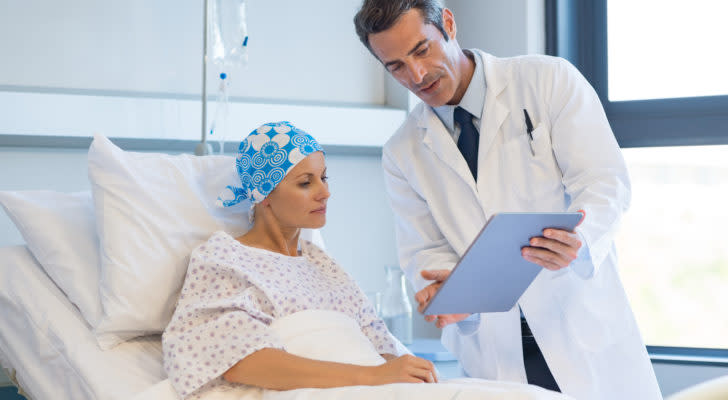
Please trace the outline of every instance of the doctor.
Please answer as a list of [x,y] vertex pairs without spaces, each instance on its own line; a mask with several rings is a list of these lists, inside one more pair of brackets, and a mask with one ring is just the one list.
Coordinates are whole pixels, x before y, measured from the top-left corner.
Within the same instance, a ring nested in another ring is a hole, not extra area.
[[442,342],[460,361],[467,374],[474,377],[532,383],[582,399],[661,399],[655,376],[617,272],[613,239],[621,216],[630,202],[630,184],[624,161],[595,92],[575,68],[563,59],[544,56],[498,58],[478,50],[462,50],[457,43],[454,15],[435,0],[366,0],[353,20],[360,40],[397,80],[422,100],[384,147],[383,158],[387,191],[395,214],[400,264],[418,292],[415,298],[423,308],[492,214],[505,211],[584,211],[585,217],[575,232],[548,229],[522,250],[524,258],[545,267],[512,310],[502,313],[428,316],[443,328]]

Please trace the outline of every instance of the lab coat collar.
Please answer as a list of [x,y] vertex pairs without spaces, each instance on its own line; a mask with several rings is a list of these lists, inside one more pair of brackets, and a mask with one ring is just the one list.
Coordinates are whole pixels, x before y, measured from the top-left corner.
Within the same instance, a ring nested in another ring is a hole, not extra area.
[[446,165],[453,169],[463,180],[470,187],[473,192],[477,192],[475,181],[466,162],[446,128],[442,122],[431,107],[425,105],[421,109],[421,114],[418,119],[420,127],[424,129],[423,143]]
[[[507,106],[498,98],[508,84],[509,71],[502,71],[498,70],[493,56],[479,50],[474,50],[475,56],[480,56],[483,63],[486,85],[486,93],[480,128],[479,158],[478,169],[483,163],[479,161],[485,157],[499,131],[500,127],[510,112]],[[419,110],[420,114],[417,119],[419,128],[424,129],[423,143],[441,159],[445,165],[450,167],[466,182],[476,195],[478,190],[474,179],[456,144],[439,118],[431,107],[424,104]]]
[[482,164],[480,161],[486,156],[495,139],[500,131],[501,126],[510,113],[509,107],[505,104],[500,95],[508,85],[511,79],[511,70],[503,68],[497,65],[497,60],[491,55],[479,50],[475,50],[475,53],[481,57],[484,67],[485,78],[487,85],[483,115],[480,128],[479,159],[478,165]]

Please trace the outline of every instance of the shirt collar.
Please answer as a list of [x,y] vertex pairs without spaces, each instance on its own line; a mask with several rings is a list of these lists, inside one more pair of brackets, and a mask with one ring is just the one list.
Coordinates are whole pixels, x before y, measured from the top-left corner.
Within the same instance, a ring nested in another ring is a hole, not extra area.
[[486,84],[484,76],[484,68],[483,63],[480,57],[476,52],[469,50],[464,50],[473,55],[475,62],[475,69],[473,75],[464,95],[459,104],[455,105],[444,105],[433,109],[445,126],[450,132],[454,132],[454,117],[453,115],[455,107],[459,106],[463,108],[479,120],[481,119],[484,106],[486,88]]

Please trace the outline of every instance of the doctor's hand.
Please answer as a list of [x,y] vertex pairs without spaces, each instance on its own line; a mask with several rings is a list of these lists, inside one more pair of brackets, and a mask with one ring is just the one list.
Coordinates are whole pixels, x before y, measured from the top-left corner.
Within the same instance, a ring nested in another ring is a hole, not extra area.
[[[543,231],[543,237],[532,237],[529,242],[530,245],[521,249],[523,258],[530,262],[537,264],[549,270],[555,271],[567,267],[577,258],[578,252],[582,244],[577,234],[573,232],[552,228],[548,228]],[[577,226],[582,223],[585,217],[585,212],[582,210],[578,210],[584,215]]]
[[[415,294],[415,299],[418,303],[418,310],[421,314],[424,309],[438,290],[444,281],[449,275],[451,271],[446,269],[439,270],[425,270],[421,271],[421,276],[427,280],[434,280],[434,282]],[[461,321],[468,317],[471,314],[445,314],[441,315],[426,315],[424,319],[428,322],[436,321],[435,323],[438,328],[442,328],[449,324]]]

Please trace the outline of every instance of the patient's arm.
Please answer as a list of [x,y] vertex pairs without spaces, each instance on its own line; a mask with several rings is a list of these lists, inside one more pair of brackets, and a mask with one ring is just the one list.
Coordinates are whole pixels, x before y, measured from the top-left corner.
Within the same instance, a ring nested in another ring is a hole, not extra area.
[[265,348],[248,355],[223,374],[223,378],[230,382],[239,383],[277,390],[288,390],[300,388],[324,388],[359,385],[376,385],[405,382],[414,383],[435,382],[434,366],[430,361],[410,355],[406,355],[392,359],[379,366],[365,366],[314,360],[294,355],[279,349]]

